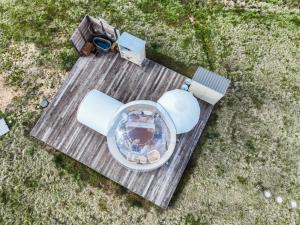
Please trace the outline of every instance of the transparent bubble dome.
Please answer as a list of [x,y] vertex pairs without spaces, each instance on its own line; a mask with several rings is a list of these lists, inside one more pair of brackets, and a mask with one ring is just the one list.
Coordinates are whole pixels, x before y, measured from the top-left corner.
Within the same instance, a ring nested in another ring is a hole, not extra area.
[[176,142],[176,130],[173,122],[168,114],[160,104],[155,102],[144,100],[134,101],[124,105],[118,110],[111,124],[107,137],[109,149],[114,158],[125,167],[135,170],[144,171],[155,169],[166,163],[173,153]]

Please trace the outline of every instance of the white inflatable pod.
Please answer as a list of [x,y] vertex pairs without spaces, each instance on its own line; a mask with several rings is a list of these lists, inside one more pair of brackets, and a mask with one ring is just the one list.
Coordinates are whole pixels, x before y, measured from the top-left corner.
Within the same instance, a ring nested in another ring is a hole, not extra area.
[[196,124],[197,124],[200,117],[200,107],[198,102],[196,98],[192,94],[187,91],[183,90],[175,89],[165,93],[159,98],[158,103],[162,105],[165,110],[167,111],[174,123],[176,128],[177,134],[185,133],[193,129]]
[[109,130],[111,121],[114,117],[116,111],[124,104],[119,101],[101,92],[96,90],[92,90],[85,96],[78,109],[77,116],[77,120],[81,123],[98,132],[106,136]]

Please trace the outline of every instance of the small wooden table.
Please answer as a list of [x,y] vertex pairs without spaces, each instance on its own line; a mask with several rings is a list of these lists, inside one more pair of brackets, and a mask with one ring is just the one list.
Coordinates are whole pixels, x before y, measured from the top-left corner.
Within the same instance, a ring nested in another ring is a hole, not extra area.
[[56,95],[48,107],[44,112],[32,130],[31,135],[107,177],[157,205],[163,208],[167,207],[184,171],[192,153],[198,141],[212,110],[213,106],[203,101],[199,100],[201,111],[199,122],[193,130],[189,132],[178,136],[178,141],[173,154],[168,163],[158,169],[148,172],[138,172],[129,170],[119,164],[111,155],[108,149],[106,137],[79,123],[76,119],[76,115],[79,104],[87,93],[92,89],[96,89],[105,93],[124,103],[135,100],[148,100],[157,101],[160,96],[165,92],[176,88],[180,88],[186,77],[163,66],[153,61],[146,59],[142,68],[121,58],[119,54],[111,53],[98,57],[93,55],[79,58]]

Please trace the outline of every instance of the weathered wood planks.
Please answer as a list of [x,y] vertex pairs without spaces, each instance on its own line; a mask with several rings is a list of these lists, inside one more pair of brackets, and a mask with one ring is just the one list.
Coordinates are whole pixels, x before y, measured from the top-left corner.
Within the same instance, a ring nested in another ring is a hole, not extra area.
[[79,25],[71,36],[70,41],[76,50],[79,54],[80,55],[82,55],[81,51],[86,42],[91,40],[94,34],[91,31],[89,27],[92,26],[93,30],[100,34],[105,36],[111,40],[115,42],[120,34],[120,31],[114,27],[110,25],[104,20],[100,18],[97,19],[91,16],[86,15],[82,20]]
[[31,135],[39,139],[100,173],[159,206],[165,208],[168,204],[178,184],[186,166],[203,130],[212,110],[213,106],[200,100],[201,114],[199,122],[193,130],[187,133],[178,136],[178,141],[173,155],[167,164],[156,170],[149,172],[139,172],[131,171],[123,167],[114,160],[110,154],[107,146],[106,137],[80,124],[76,120],[76,114],[79,104],[88,91],[95,89],[99,90],[125,103],[137,99],[143,99],[156,101],[165,91],[180,88],[186,77],[179,74],[159,64],[147,59],[142,68],[121,58],[119,54],[109,53],[100,57],[96,57],[92,55],[88,57],[80,57],[74,66],[60,89],[31,132]]

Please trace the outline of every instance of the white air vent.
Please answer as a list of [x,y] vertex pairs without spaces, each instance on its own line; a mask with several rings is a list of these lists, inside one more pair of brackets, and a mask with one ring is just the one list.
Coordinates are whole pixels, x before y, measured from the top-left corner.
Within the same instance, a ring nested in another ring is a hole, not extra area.
[[199,67],[193,77],[189,90],[192,94],[198,98],[203,100],[213,105],[217,103],[225,94],[229,86],[230,82],[230,80],[226,79],[226,78],[219,75],[203,68]]

